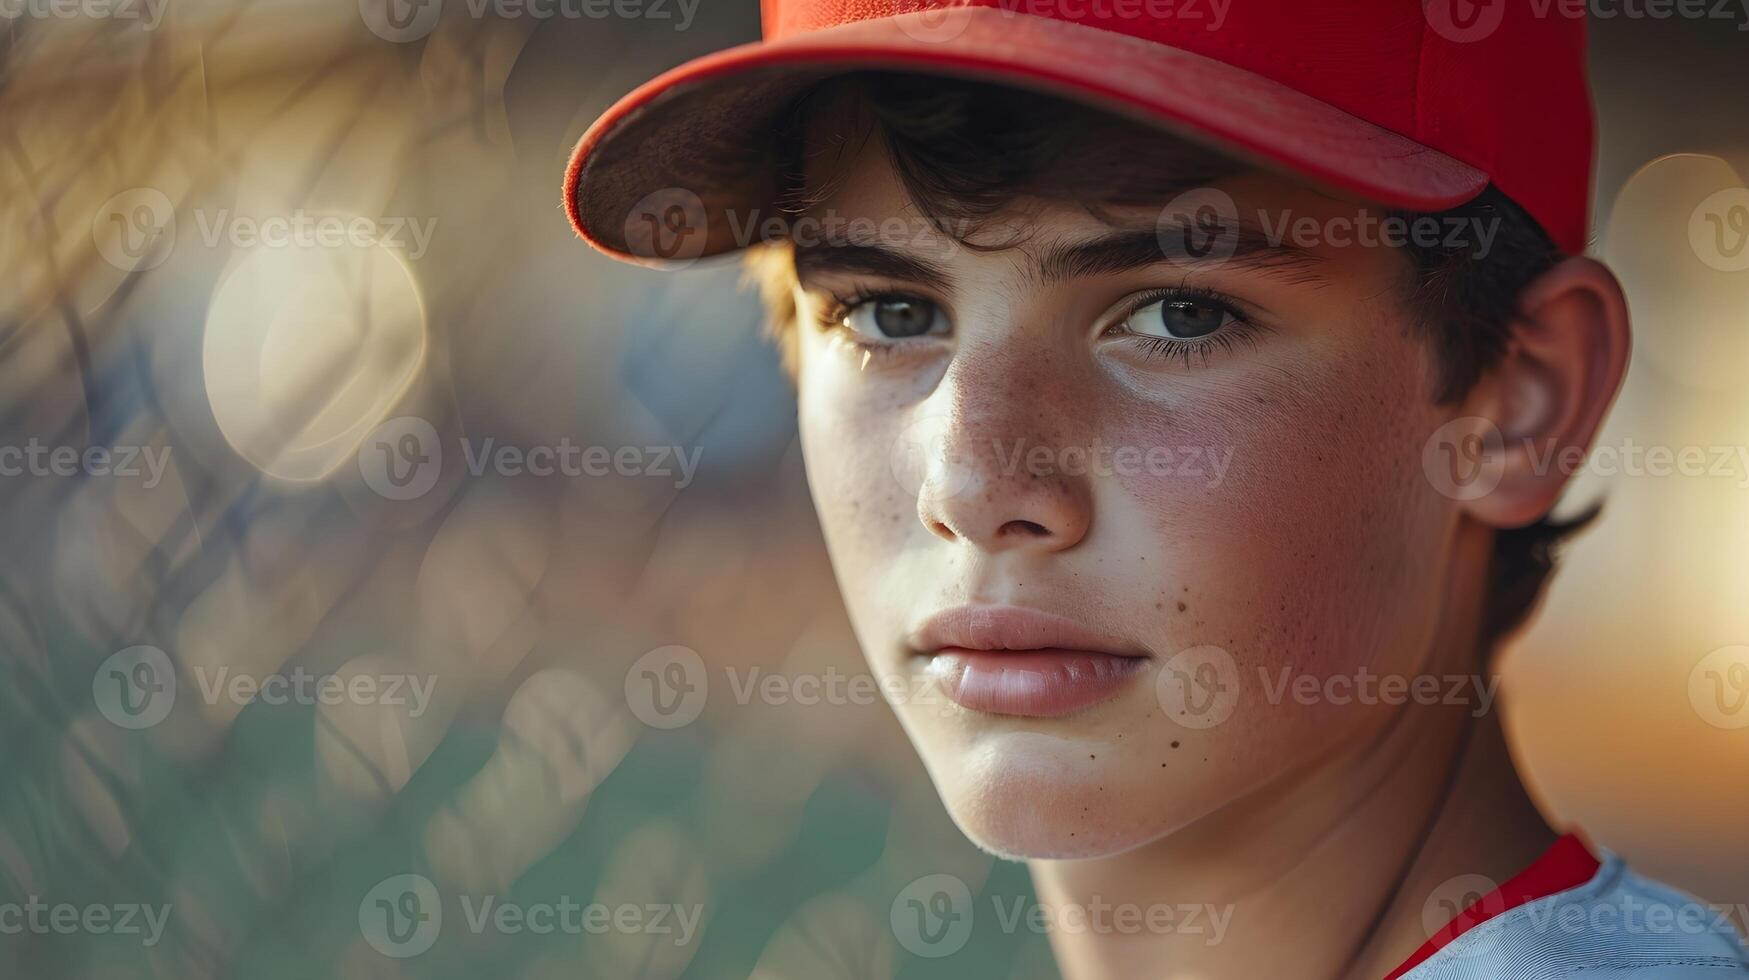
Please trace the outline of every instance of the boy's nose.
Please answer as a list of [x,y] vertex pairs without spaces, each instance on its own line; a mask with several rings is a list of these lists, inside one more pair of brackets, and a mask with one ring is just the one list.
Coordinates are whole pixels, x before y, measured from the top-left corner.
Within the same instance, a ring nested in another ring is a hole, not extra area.
[[1084,450],[1046,436],[1028,422],[1045,409],[1036,396],[997,400],[986,395],[974,399],[954,398],[953,408],[923,447],[923,468],[917,499],[918,517],[930,532],[949,542],[962,542],[992,553],[1008,551],[1055,552],[1074,547],[1085,537],[1091,524],[1093,495]]

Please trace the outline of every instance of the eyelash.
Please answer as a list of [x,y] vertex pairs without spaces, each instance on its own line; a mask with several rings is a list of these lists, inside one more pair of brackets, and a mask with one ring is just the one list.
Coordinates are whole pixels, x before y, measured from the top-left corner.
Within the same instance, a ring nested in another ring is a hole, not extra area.
[[[1148,358],[1161,357],[1177,358],[1187,367],[1193,366],[1193,360],[1199,358],[1205,367],[1214,352],[1231,352],[1239,342],[1255,346],[1260,325],[1246,315],[1235,302],[1223,294],[1206,287],[1177,286],[1152,289],[1139,294],[1128,302],[1114,324],[1101,336],[1127,336],[1141,344]],[[1131,333],[1120,329],[1122,323],[1146,307],[1162,300],[1197,303],[1209,306],[1232,318],[1232,323],[1205,337],[1186,340],[1176,340]]]
[[[1262,328],[1225,295],[1206,287],[1177,286],[1152,289],[1136,295],[1126,305],[1114,324],[1103,332],[1101,336],[1127,336],[1140,344],[1148,358],[1163,357],[1177,358],[1189,368],[1197,358],[1205,366],[1213,353],[1232,351],[1238,343],[1256,344],[1255,332]],[[1162,300],[1201,303],[1215,308],[1233,319],[1230,325],[1206,337],[1187,340],[1176,340],[1131,333],[1118,328],[1139,310]],[[822,329],[837,333],[855,348],[880,356],[890,354],[903,347],[908,342],[898,339],[884,341],[875,339],[846,328],[842,321],[859,307],[869,302],[920,297],[894,290],[858,291],[848,296],[832,295],[832,302],[821,310],[818,323]]]
[[843,322],[854,310],[867,303],[886,300],[927,298],[894,290],[858,291],[846,297],[833,294],[831,303],[819,312],[819,325],[823,330],[835,333],[856,349],[880,356],[891,354],[901,349],[908,342],[902,339],[878,340],[857,332],[845,326]]
[[901,294],[893,292],[871,292],[859,291],[847,297],[831,294],[832,302],[820,309],[819,320],[823,328],[833,328],[841,326],[843,319],[859,306],[874,300],[899,297]]

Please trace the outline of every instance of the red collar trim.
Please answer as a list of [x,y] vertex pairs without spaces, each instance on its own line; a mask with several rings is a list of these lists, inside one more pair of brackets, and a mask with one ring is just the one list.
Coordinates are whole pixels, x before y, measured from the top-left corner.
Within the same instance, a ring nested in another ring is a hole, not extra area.
[[1505,912],[1538,899],[1577,887],[1593,878],[1601,863],[1575,834],[1568,834],[1561,837],[1531,865],[1491,893],[1472,904],[1442,928],[1383,980],[1397,980],[1469,930]]

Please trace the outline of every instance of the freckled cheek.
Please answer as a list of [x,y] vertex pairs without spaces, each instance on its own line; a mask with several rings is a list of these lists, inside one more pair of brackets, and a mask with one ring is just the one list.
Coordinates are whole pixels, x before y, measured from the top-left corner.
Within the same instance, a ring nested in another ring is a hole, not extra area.
[[799,407],[799,429],[810,488],[828,544],[840,559],[850,559],[848,567],[865,567],[901,550],[912,535],[923,530],[916,516],[916,497],[902,486],[904,460],[895,457],[901,415],[877,398],[858,398],[831,392],[808,392],[805,388]]
[[[1364,655],[1355,648],[1377,642],[1379,605],[1418,587],[1412,554],[1425,554],[1429,526],[1427,496],[1417,485],[1413,436],[1400,413],[1383,412],[1344,385],[1321,393],[1302,390],[1277,404],[1250,397],[1183,407],[1165,429],[1181,466],[1169,475],[1148,474],[1119,479],[1124,506],[1136,508],[1129,522],[1155,541],[1171,580],[1188,586],[1194,620],[1169,624],[1179,640],[1220,644],[1243,660],[1294,660],[1304,665]],[[1137,445],[1160,444],[1160,426],[1142,419],[1121,436]],[[1125,534],[1122,520],[1109,533]],[[1187,451],[1200,453],[1195,468]]]

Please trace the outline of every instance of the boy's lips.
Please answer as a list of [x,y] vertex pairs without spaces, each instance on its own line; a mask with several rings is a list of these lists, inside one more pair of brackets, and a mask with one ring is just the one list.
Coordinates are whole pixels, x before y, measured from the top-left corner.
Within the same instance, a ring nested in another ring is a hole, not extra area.
[[1002,606],[966,606],[949,609],[930,617],[911,636],[911,648],[930,659],[926,669],[948,698],[968,709],[998,714],[1056,718],[1108,700],[1135,675],[1149,653],[1144,647],[1091,629],[1075,621],[1035,610]]

